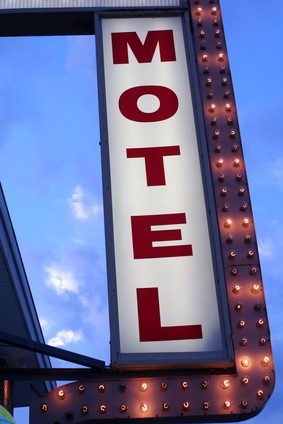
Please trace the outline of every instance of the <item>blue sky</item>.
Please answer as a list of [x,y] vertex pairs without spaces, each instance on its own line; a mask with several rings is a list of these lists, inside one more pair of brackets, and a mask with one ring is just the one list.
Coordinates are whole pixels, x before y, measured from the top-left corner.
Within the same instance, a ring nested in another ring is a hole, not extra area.
[[[82,37],[0,38],[0,176],[37,309],[47,343],[55,345],[109,362],[109,340],[102,198],[95,54],[95,38]],[[283,264],[281,257],[283,241],[282,215],[283,169],[282,126],[283,92],[281,85],[283,25],[283,4],[281,0],[273,0],[271,5],[262,0],[248,0],[237,2],[222,0],[221,4],[248,175],[270,323],[277,378],[275,392],[263,412],[249,422],[256,424],[279,422],[283,415],[282,399],[283,385],[281,380],[283,348],[282,311],[283,299],[282,286]],[[28,424],[27,410],[16,411],[17,424]],[[66,366],[60,360],[52,360],[53,366]]]

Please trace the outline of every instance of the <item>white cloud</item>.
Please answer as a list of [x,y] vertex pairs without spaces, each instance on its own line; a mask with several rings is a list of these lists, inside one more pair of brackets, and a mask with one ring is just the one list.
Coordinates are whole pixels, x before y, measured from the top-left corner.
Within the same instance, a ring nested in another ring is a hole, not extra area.
[[270,239],[266,238],[262,240],[261,240],[258,245],[260,256],[265,257],[271,257],[273,253],[273,249],[272,249],[274,245]]
[[83,337],[82,332],[80,331],[66,330],[62,330],[57,332],[56,336],[53,337],[48,340],[48,344],[55,347],[64,346],[70,343],[74,343],[80,341]]
[[43,333],[45,333],[49,330],[51,326],[50,321],[44,318],[40,317],[39,318],[40,324],[43,331]]
[[71,196],[68,200],[70,206],[73,214],[76,219],[83,220],[87,220],[92,216],[96,215],[101,212],[102,209],[101,206],[94,203],[92,201],[87,194],[80,185],[75,187]]
[[56,290],[57,294],[60,295],[67,293],[78,293],[79,289],[79,285],[72,272],[72,271],[66,269],[57,264],[53,264],[44,268],[45,274],[46,272],[45,278],[45,282],[47,286],[51,287]]

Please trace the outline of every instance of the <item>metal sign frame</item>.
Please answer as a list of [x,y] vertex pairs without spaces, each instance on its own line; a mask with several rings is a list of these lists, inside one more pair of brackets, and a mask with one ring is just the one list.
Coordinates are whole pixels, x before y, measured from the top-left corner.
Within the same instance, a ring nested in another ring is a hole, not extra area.
[[[31,411],[31,424],[57,422],[96,422],[120,420],[139,421],[199,422],[234,421],[249,419],[260,412],[271,395],[275,384],[275,376],[267,314],[253,218],[238,120],[219,2],[218,0],[191,0],[182,4],[183,9],[187,5],[189,9],[189,20],[187,24],[191,29],[196,61],[196,73],[203,118],[202,132],[205,136],[215,201],[231,328],[231,337],[235,357],[232,368],[207,370],[197,368],[177,370],[125,371],[107,369],[85,381],[68,384],[52,391],[42,398],[33,393]],[[18,15],[31,17],[33,11],[26,10],[24,14],[20,9]],[[1,12],[1,17],[12,16],[11,10]],[[18,35],[17,28],[9,28],[9,34]],[[100,10],[88,11],[87,16],[93,15]],[[28,34],[29,30],[26,26],[21,32]],[[46,31],[52,33],[51,28],[47,24]],[[67,29],[64,33],[76,33]],[[50,9],[50,13],[58,12]]]

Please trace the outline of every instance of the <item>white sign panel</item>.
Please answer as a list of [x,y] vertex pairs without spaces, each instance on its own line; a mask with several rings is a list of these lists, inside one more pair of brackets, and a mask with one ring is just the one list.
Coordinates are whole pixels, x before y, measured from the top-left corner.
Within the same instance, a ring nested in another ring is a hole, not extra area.
[[[114,295],[117,299],[119,342],[118,354],[144,354],[193,353],[195,357],[201,352],[215,354],[223,351],[223,344],[205,201],[184,40],[181,17],[176,17],[102,19],[102,27],[108,135],[110,162],[116,278]],[[117,316],[111,316],[112,323],[117,320]],[[112,363],[119,362],[117,358],[112,358]]]

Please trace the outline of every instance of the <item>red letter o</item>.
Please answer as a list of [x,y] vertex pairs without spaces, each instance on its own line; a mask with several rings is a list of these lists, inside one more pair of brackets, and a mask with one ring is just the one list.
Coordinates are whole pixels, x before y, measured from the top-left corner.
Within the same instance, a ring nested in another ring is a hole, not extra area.
[[[177,112],[178,106],[178,99],[176,94],[169,88],[162,86],[153,86],[139,86],[130,88],[121,94],[119,101],[119,108],[123,116],[130,120],[138,122],[155,122],[165,120],[170,118]],[[157,97],[160,102],[159,108],[153,112],[143,112],[138,107],[138,99],[144,95],[152,95]]]

